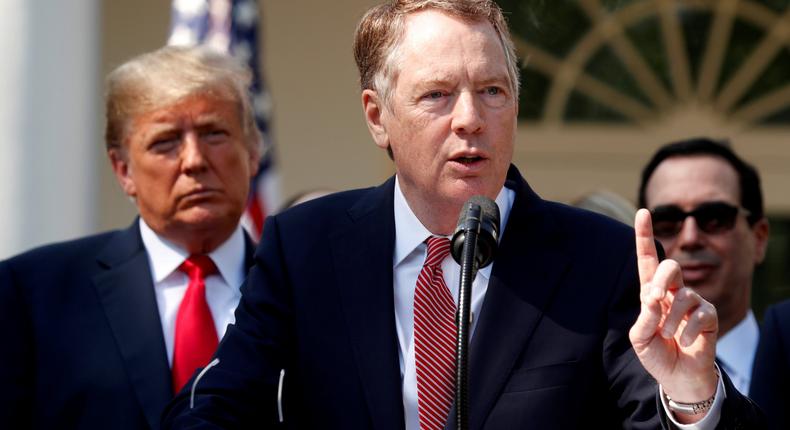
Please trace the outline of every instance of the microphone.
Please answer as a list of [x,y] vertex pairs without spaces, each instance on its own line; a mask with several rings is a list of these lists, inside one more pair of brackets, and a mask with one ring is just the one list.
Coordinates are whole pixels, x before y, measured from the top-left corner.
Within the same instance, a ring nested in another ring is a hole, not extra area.
[[460,430],[468,430],[469,405],[468,400],[468,351],[470,323],[471,286],[478,269],[488,265],[493,261],[499,234],[500,215],[498,207],[491,199],[478,195],[470,198],[463,206],[451,244],[451,252],[456,262],[461,266],[458,296],[458,308],[456,314],[456,324],[457,328],[455,358],[456,365],[455,384],[456,428]]
[[463,250],[469,231],[477,232],[477,245],[475,249],[475,260],[476,264],[475,271],[490,264],[493,260],[497,246],[499,234],[500,216],[499,208],[494,201],[486,197],[478,195],[470,198],[464,205],[460,213],[455,232],[452,238],[451,253],[456,262],[461,266],[463,255]]

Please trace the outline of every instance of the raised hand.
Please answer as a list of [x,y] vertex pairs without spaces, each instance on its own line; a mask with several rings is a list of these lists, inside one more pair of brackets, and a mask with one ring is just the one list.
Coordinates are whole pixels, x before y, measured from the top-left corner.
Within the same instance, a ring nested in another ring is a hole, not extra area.
[[[714,369],[715,351],[718,329],[718,321],[715,307],[689,288],[684,287],[681,269],[677,262],[668,259],[659,263],[652,230],[650,212],[640,208],[635,217],[636,249],[641,287],[641,312],[629,335],[633,348],[644,367],[662,386],[665,393],[676,401],[686,403],[700,402],[710,398],[716,391],[718,377]],[[688,423],[702,418],[702,416],[677,417]]]

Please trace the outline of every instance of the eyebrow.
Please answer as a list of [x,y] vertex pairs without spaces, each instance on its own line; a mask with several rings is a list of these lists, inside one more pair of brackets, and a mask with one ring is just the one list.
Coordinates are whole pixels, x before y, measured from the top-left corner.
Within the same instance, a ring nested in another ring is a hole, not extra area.
[[[419,90],[424,90],[435,87],[440,87],[455,86],[454,80],[448,77],[436,77],[434,78],[430,78],[420,81],[415,87]],[[475,85],[484,86],[495,85],[493,84],[509,87],[510,83],[509,77],[506,73],[502,75],[491,75],[479,80],[475,81]]]
[[497,84],[502,85],[506,87],[510,85],[510,81],[509,76],[506,75],[502,76],[494,76],[483,79],[479,82],[481,85],[486,86]]
[[[174,118],[174,116],[170,114],[164,114],[160,116],[153,117],[149,123],[151,126],[161,128],[180,127],[182,121],[178,118]],[[220,123],[226,120],[223,115],[213,112],[207,112],[209,113],[200,114],[194,118],[193,124],[197,127],[213,123]]]
[[443,87],[452,86],[456,85],[452,81],[452,79],[446,78],[428,78],[430,79],[421,80],[417,83],[416,87],[420,89],[426,89],[434,87]]

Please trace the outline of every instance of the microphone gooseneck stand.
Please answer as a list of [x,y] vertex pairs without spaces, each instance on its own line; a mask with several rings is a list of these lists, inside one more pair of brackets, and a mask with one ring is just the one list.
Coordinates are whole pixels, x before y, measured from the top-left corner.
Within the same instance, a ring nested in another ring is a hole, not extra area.
[[451,248],[452,256],[461,267],[458,297],[458,308],[456,314],[456,325],[457,329],[455,359],[456,365],[455,384],[456,430],[467,430],[469,426],[468,375],[468,351],[470,332],[472,323],[471,312],[471,290],[473,281],[479,268],[487,267],[493,261],[499,235],[500,213],[495,201],[483,196],[472,196],[463,206],[452,241]]
[[467,213],[466,222],[463,228],[465,237],[461,259],[461,272],[458,305],[456,316],[457,337],[456,342],[456,371],[455,384],[456,424],[458,430],[468,430],[468,351],[470,322],[471,286],[476,274],[478,267],[476,256],[477,241],[480,228],[480,218],[481,210],[480,206],[472,204]]

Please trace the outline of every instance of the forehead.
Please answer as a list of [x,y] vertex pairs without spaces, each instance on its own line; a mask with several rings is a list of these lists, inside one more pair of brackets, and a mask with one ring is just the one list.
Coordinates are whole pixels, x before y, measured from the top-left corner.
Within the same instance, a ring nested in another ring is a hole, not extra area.
[[226,98],[209,95],[194,95],[141,112],[133,116],[131,123],[133,128],[145,127],[157,124],[163,124],[186,121],[206,121],[218,119],[227,120],[238,119],[237,103]]
[[122,143],[132,140],[145,140],[160,132],[168,131],[181,128],[188,125],[199,126],[214,123],[220,123],[229,126],[241,126],[240,109],[236,101],[223,97],[207,94],[194,95],[169,103],[165,103],[132,115],[125,123]]
[[504,50],[492,25],[487,21],[473,21],[447,14],[438,10],[430,9],[409,14],[405,20],[404,33],[397,52],[401,58],[400,67],[403,71],[432,73],[432,66],[439,67],[445,64],[452,64],[461,61],[472,67],[485,67],[506,74],[507,66]]
[[737,204],[740,200],[740,191],[737,171],[726,161],[718,156],[699,155],[697,156],[685,156],[671,157],[665,160],[656,168],[647,185],[645,195],[648,206],[652,207],[663,204],[676,204],[690,209],[697,204],[706,201],[719,200]]

